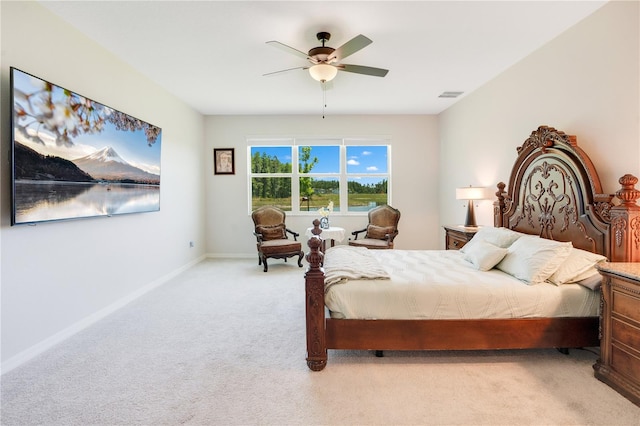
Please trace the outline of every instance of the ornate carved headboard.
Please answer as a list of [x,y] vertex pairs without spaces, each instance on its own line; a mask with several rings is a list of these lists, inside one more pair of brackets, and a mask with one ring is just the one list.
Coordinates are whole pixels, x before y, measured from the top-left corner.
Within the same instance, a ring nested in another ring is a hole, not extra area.
[[518,156],[512,170],[508,187],[502,182],[498,184],[497,200],[494,204],[494,223],[496,227],[502,226],[521,232],[559,241],[571,241],[575,247],[605,255],[611,261],[640,261],[640,207],[636,203],[640,193],[634,186],[639,181],[635,176],[625,175],[619,179],[622,188],[614,194],[603,194],[601,184],[596,169],[588,156],[577,144],[576,137],[546,126],[542,126],[533,132],[517,150]]

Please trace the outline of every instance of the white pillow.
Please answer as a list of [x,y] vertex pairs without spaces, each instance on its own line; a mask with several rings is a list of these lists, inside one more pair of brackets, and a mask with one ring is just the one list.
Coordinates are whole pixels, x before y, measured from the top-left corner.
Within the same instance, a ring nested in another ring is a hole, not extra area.
[[[576,248],[572,248],[568,257],[553,274],[549,277],[549,281],[557,285],[575,282],[588,276],[580,276],[591,269],[596,272],[597,272],[594,267],[597,263],[608,260],[604,256]],[[593,273],[588,274],[593,276]]]
[[569,256],[572,246],[570,242],[563,243],[534,236],[522,236],[515,241],[508,249],[508,253],[496,267],[497,268],[521,280],[533,284],[543,282],[552,275]]
[[473,245],[477,242],[484,241],[500,248],[506,248],[508,247],[523,234],[513,231],[503,227],[498,228],[492,227],[481,227],[476,233],[470,241],[462,247],[461,251],[465,253],[469,250],[473,249]]
[[478,242],[465,252],[463,258],[473,264],[476,269],[483,271],[487,271],[491,269],[501,261],[507,253],[508,249],[499,247],[482,240],[478,240]]

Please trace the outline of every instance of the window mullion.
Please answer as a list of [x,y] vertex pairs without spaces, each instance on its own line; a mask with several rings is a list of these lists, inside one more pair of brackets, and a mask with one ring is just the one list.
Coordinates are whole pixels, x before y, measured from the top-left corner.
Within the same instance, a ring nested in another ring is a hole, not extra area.
[[296,214],[300,213],[300,196],[299,167],[299,163],[298,150],[297,145],[294,144],[292,147],[292,171],[291,175],[292,183],[291,181],[292,195],[292,213]]
[[346,145],[340,145],[340,175],[339,179],[340,183],[340,208],[341,214],[346,214],[348,211],[348,183],[346,170],[347,168],[346,149]]

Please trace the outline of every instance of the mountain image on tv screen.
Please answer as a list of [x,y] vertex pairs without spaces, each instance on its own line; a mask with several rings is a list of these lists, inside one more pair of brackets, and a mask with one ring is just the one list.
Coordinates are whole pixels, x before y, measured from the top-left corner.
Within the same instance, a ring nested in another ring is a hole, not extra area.
[[12,123],[13,132],[12,163],[13,199],[12,224],[34,223],[46,221],[157,211],[160,207],[160,175],[161,129],[153,125],[25,72],[11,67]]

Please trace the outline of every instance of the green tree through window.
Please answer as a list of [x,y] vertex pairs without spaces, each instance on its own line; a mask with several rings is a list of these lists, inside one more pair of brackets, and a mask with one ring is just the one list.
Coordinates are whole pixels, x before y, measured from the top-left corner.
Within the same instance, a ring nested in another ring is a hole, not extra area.
[[[300,147],[299,162],[299,172],[303,174],[308,174],[319,161],[317,157],[311,158],[312,147],[306,146]],[[313,179],[309,177],[300,177],[300,191],[301,201],[307,201],[307,210],[309,210],[309,204],[314,193]]]

